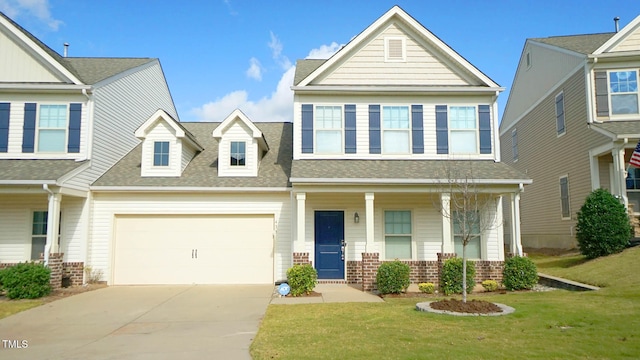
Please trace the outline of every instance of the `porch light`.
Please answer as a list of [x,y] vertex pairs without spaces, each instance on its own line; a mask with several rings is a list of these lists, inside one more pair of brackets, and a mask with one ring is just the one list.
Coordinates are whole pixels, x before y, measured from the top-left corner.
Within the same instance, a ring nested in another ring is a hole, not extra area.
[[359,215],[356,211],[354,214],[354,223],[359,223],[360,219]]

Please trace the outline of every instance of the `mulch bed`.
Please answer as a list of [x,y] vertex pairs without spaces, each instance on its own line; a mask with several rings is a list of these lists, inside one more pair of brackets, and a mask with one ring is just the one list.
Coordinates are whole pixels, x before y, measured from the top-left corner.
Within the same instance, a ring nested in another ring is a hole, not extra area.
[[493,303],[481,300],[468,300],[465,304],[462,300],[454,299],[445,299],[436,302],[432,302],[429,306],[433,309],[453,312],[462,313],[485,314],[502,312],[502,309]]

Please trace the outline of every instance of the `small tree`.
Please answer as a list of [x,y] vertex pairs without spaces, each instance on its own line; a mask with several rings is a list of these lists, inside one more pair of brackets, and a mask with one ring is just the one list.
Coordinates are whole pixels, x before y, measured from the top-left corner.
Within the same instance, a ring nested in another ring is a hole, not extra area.
[[633,233],[627,212],[623,204],[605,189],[596,189],[587,197],[577,216],[576,236],[581,253],[590,259],[608,255],[622,251],[628,245]]

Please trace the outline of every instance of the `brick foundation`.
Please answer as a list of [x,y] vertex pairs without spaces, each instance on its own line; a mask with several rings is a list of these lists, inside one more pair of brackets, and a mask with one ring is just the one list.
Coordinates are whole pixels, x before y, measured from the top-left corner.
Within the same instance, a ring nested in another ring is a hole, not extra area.
[[[48,267],[51,269],[50,282],[52,289],[58,289],[63,286],[78,286],[84,283],[84,262],[62,262],[64,253],[50,254]],[[8,268],[17,264],[18,263],[0,263],[0,269]],[[44,256],[41,252],[40,257],[41,259],[35,262],[44,263]]]
[[504,261],[475,261],[475,271],[476,269],[475,282],[480,283],[485,280],[494,280],[498,282],[498,283],[502,282],[503,277]]
[[376,275],[380,262],[378,253],[362,253],[361,271],[363,291],[372,291],[376,289]]
[[346,283],[351,284],[362,284],[362,266],[361,261],[347,261],[347,268]]
[[48,266],[51,269],[50,282],[52,290],[60,289],[62,287],[63,267],[63,253],[54,253],[49,255]]
[[69,286],[78,286],[83,284],[84,274],[84,262],[63,262],[63,279],[68,279]]

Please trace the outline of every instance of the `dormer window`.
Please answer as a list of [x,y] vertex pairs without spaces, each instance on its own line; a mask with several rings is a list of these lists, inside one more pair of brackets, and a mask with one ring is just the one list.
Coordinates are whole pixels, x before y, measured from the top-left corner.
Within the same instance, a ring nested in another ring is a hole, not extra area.
[[169,166],[169,141],[155,141],[154,144],[154,166]]
[[230,152],[230,166],[246,166],[246,143],[242,142],[232,141],[230,144],[231,147]]

